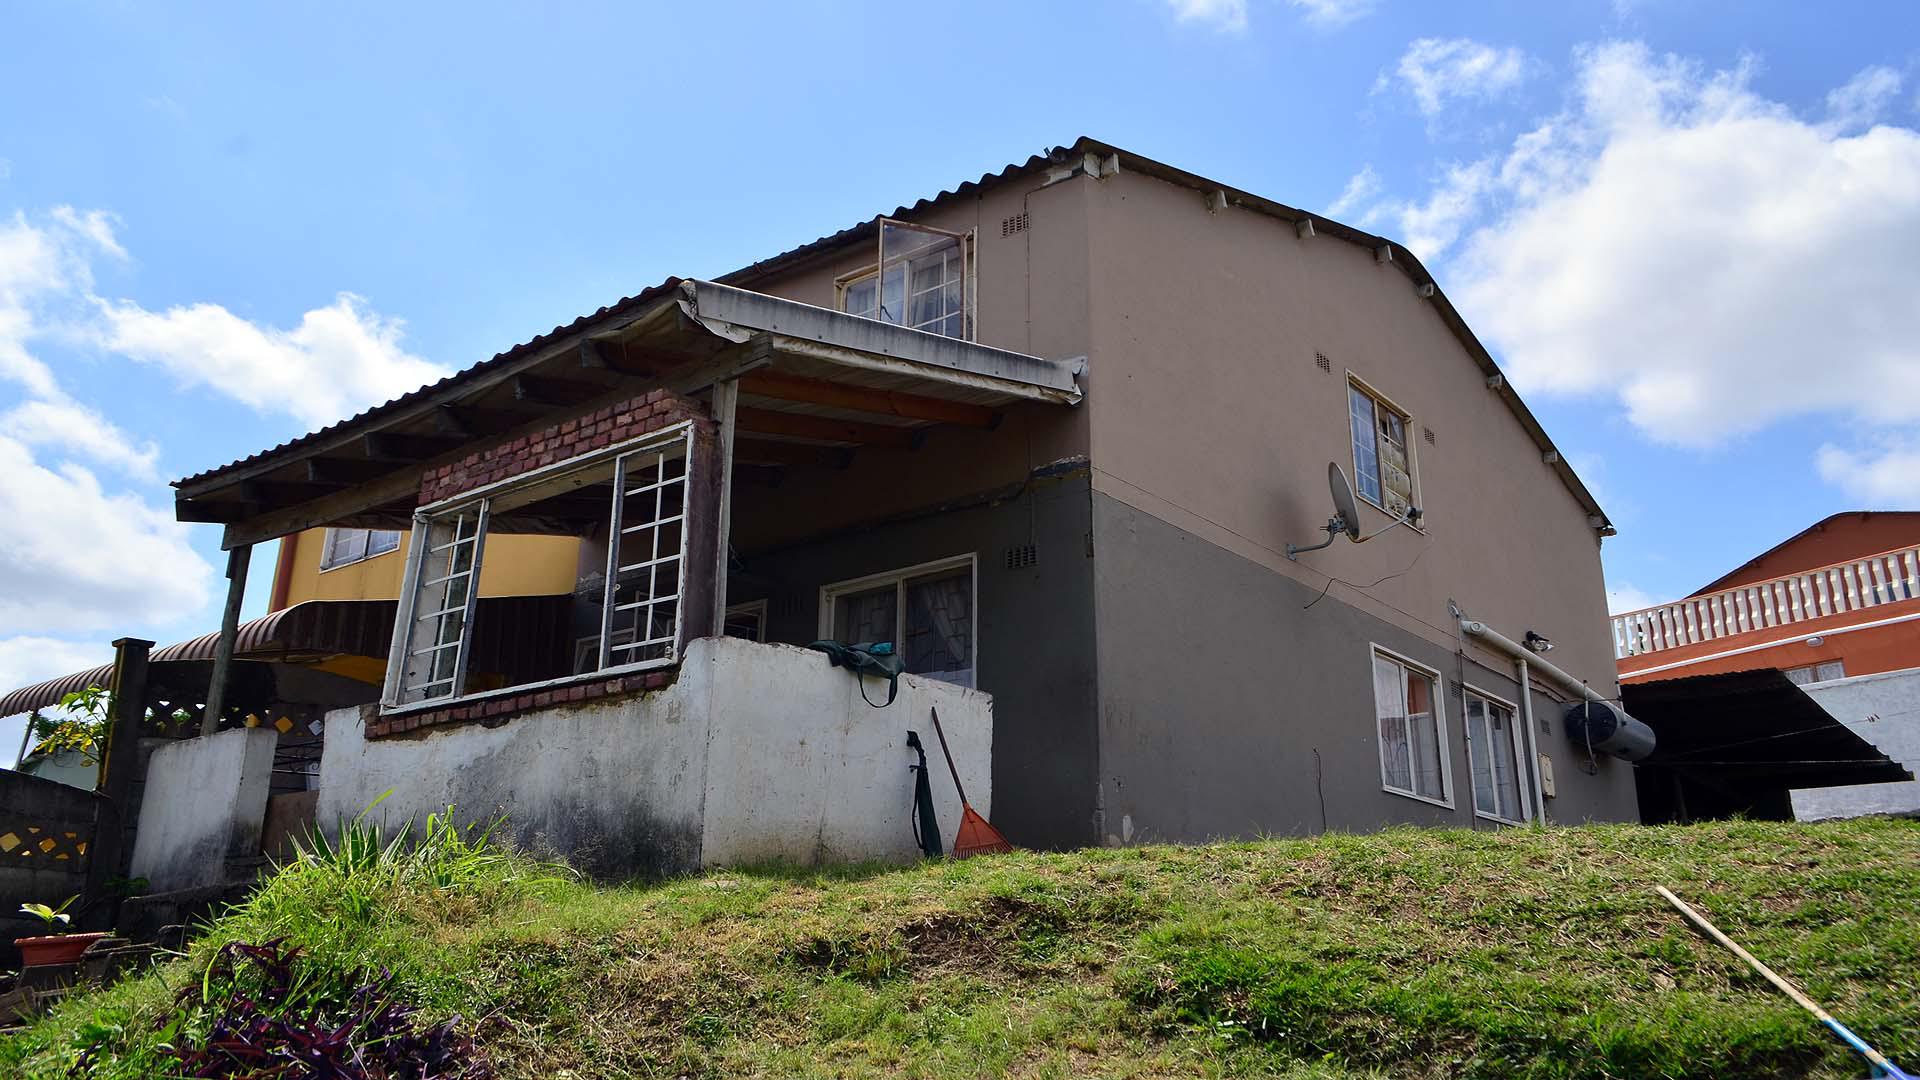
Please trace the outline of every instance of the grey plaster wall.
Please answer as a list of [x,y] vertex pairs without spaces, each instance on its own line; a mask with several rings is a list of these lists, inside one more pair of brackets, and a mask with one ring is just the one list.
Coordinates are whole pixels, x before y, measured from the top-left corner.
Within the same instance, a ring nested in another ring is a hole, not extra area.
[[[1115,499],[1096,493],[1093,502],[1098,649],[1102,833],[1105,842],[1196,841],[1225,837],[1369,830],[1393,824],[1476,826],[1462,719],[1461,683],[1514,702],[1518,693],[1511,669],[1489,667],[1358,609],[1254,563]],[[1370,647],[1376,644],[1440,672],[1451,769],[1452,808],[1382,791],[1373,705]],[[1592,776],[1560,732],[1557,703],[1535,692],[1536,723],[1550,721],[1554,733],[1538,735],[1539,749],[1552,758],[1559,797],[1548,801],[1549,817],[1559,823],[1637,818],[1631,769],[1624,763],[1602,758]]]
[[[1096,740],[1094,705],[1093,562],[1088,556],[1090,490],[1085,470],[1062,477],[1035,479],[1020,493],[1002,501],[842,533],[821,540],[764,552],[746,552],[729,579],[732,603],[769,598],[768,640],[802,643],[819,638],[819,589],[829,584],[971,552],[978,554],[978,687],[994,695],[993,763],[995,822],[1015,843],[1038,848],[1065,848],[1095,842]],[[1007,550],[1032,544],[1034,565],[1008,568]],[[913,717],[913,726],[928,734],[924,717]]]
[[[1920,667],[1811,684],[1801,688],[1849,729],[1920,776]],[[1920,815],[1920,780],[1906,782],[1795,790],[1791,794],[1794,817],[1799,820],[1884,814]]]
[[258,856],[272,777],[273,758],[278,733],[270,727],[232,729],[208,736],[179,740],[155,750],[148,763],[131,866],[131,876],[147,878],[154,893],[222,884],[227,878],[226,860]]

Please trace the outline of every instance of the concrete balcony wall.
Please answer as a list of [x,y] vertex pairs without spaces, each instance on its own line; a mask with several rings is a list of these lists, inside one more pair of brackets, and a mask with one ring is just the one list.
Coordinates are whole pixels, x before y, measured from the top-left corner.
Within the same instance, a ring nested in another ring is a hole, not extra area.
[[[929,746],[937,813],[947,844],[959,822],[959,804],[933,735],[928,709],[937,707],[974,806],[986,814],[991,804],[992,699],[990,694],[911,676],[901,677],[898,699],[884,710],[867,705],[853,676],[810,649],[704,637],[691,643],[672,686],[627,697],[522,713],[493,727],[471,724],[368,740],[363,733],[375,706],[329,713],[316,820],[329,831],[385,796],[369,815],[392,826],[455,806],[458,821],[505,819],[504,831],[528,851],[562,858],[599,877],[658,876],[717,866],[777,861],[805,865],[874,860],[908,862],[919,855],[912,834],[913,780],[905,733],[917,729]],[[885,701],[885,683],[870,681],[867,695]]]

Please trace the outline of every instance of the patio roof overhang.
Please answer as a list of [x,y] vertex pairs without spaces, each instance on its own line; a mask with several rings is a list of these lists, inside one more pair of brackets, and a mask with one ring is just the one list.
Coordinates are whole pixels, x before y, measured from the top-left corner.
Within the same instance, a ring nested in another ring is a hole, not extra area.
[[235,548],[321,525],[403,527],[412,516],[422,470],[575,415],[660,387],[693,396],[731,379],[738,385],[734,461],[747,483],[757,469],[843,465],[852,451],[911,452],[933,426],[997,427],[1002,409],[1026,402],[1071,406],[1081,400],[1080,362],[1047,359],[941,336],[699,279],[670,280],[434,384],[310,435],[175,484],[178,519],[225,524],[224,548]]

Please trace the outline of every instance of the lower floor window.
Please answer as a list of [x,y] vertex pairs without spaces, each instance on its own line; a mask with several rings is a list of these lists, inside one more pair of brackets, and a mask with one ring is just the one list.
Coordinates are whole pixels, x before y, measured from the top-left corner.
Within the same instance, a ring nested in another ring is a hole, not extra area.
[[1523,782],[1521,735],[1511,706],[1469,690],[1464,693],[1466,738],[1468,743],[1476,814],[1512,823],[1523,823],[1528,818],[1528,803]]
[[905,671],[969,687],[975,686],[975,650],[976,646],[974,559],[971,555],[833,585],[823,590],[822,620],[824,636],[842,641],[868,643],[892,642],[901,653]]
[[[681,645],[680,601],[686,586],[688,547],[687,512],[693,432],[684,425],[554,465],[417,514],[386,696],[388,706],[405,706],[596,673],[673,663]],[[498,533],[568,537],[578,541],[578,576],[562,618],[554,627],[480,623],[477,587],[488,556],[487,540]]]
[[1374,689],[1383,787],[1388,791],[1444,803],[1449,801],[1447,756],[1444,723],[1440,713],[1437,676],[1377,650],[1373,658]]

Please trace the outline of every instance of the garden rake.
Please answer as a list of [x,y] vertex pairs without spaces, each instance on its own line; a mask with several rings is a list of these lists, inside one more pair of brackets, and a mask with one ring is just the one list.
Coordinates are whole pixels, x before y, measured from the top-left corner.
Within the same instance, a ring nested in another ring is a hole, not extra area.
[[969,804],[948,746],[936,709],[932,709],[932,721],[962,804],[962,817],[953,847],[954,857],[963,858],[978,854],[1011,852],[1014,848],[1009,841]]

